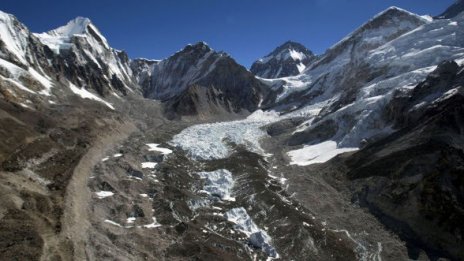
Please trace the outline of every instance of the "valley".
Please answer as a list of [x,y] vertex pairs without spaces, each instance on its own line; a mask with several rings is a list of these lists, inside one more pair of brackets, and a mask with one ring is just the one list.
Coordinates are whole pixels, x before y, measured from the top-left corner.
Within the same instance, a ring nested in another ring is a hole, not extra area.
[[4,260],[353,260],[370,261],[393,260],[464,260],[463,224],[464,212],[464,92],[464,17],[461,0],[440,15],[435,17],[415,14],[397,7],[390,7],[372,18],[320,55],[316,55],[299,43],[288,41],[254,63],[249,70],[222,51],[216,51],[204,42],[192,43],[163,60],[132,59],[123,51],[114,49],[90,19],[79,17],[60,27],[44,33],[33,33],[13,15],[0,11],[0,251]]

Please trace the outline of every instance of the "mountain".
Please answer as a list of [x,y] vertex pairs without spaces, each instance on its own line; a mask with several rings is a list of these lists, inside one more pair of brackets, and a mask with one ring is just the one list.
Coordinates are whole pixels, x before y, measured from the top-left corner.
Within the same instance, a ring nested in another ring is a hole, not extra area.
[[[20,100],[29,101],[36,105],[38,99],[45,103],[53,98],[53,102],[65,99],[65,95],[55,95],[54,92],[65,92],[71,96],[75,95],[101,102],[109,107],[114,108],[111,103],[121,103],[120,98],[129,94],[163,101],[166,105],[166,112],[173,117],[184,115],[199,115],[198,106],[213,111],[205,113],[211,115],[218,113],[236,113],[242,111],[254,111],[271,92],[267,88],[242,66],[238,64],[227,54],[214,51],[204,43],[189,45],[181,51],[166,59],[159,61],[143,59],[130,60],[125,52],[111,48],[106,39],[92,22],[87,18],[79,17],[56,29],[43,33],[32,33],[13,16],[2,13],[5,29],[1,31],[5,42],[2,46],[3,66],[8,83],[18,85],[19,91],[25,96]],[[200,86],[208,93],[207,99],[201,101],[196,98],[207,96],[194,94],[198,91],[203,92]],[[42,97],[35,95],[35,90],[40,91],[51,97]],[[15,92],[11,99],[15,99],[20,96]],[[34,86],[25,82],[34,81]],[[11,88],[4,92],[12,92]],[[29,77],[24,79],[23,74]]]
[[150,86],[151,82],[152,75],[154,68],[160,61],[161,60],[151,60],[143,58],[139,58],[130,61],[130,67],[133,73],[134,80],[141,86]]
[[[99,95],[108,95],[112,89],[123,94],[135,89],[133,82],[128,56],[125,52],[113,49],[109,45],[106,39],[88,18],[78,17],[63,26],[45,33],[38,34],[34,34],[42,43],[52,50],[58,61],[53,66],[59,70],[64,72],[66,78],[71,79],[76,86],[92,86]],[[58,64],[64,62],[64,64]]]
[[253,63],[250,69],[251,72],[256,75],[263,78],[271,78],[269,79],[298,75],[312,62],[317,58],[312,52],[302,45],[298,43],[290,41],[288,41],[277,48],[266,56]]
[[[462,198],[461,181],[458,177],[461,171],[462,157],[460,103],[462,99],[463,46],[462,14],[450,19],[426,19],[397,8],[390,8],[375,17],[331,48],[309,67],[302,75],[274,80],[262,80],[271,87],[281,92],[276,107],[283,115],[265,128],[272,137],[272,142],[281,141],[271,147],[281,148],[294,165],[308,166],[305,172],[313,174],[317,173],[354,202],[372,213],[387,227],[399,235],[407,244],[409,258],[418,259],[426,255],[431,261],[441,257],[458,260],[463,258],[461,228],[457,221],[461,218]],[[305,191],[312,183],[303,181],[308,176],[302,175],[302,179],[295,181],[302,188],[293,192],[304,194],[299,198],[310,197]],[[343,156],[335,156],[346,152]]]
[[[464,16],[460,14],[437,18],[416,15],[395,6],[378,14],[317,57],[301,45],[289,42],[278,48],[249,71],[224,52],[215,51],[204,42],[193,44],[162,60],[130,59],[126,53],[113,48],[90,19],[78,17],[65,25],[44,33],[32,33],[12,15],[0,12],[0,189],[4,192],[0,198],[0,249],[3,259],[14,260],[191,260],[464,260],[464,232],[463,152]],[[448,10],[455,10],[459,2]]]
[[193,45],[189,45],[172,56],[153,65],[149,81],[144,84],[140,82],[145,97],[165,101],[168,105],[167,112],[184,115],[194,115],[200,112],[198,107],[202,107],[206,111],[213,106],[218,109],[230,112],[237,112],[244,110],[251,112],[256,110],[267,94],[267,88],[242,66],[238,64],[226,53],[213,51],[204,41]]
[[464,1],[462,0],[456,0],[456,2],[448,8],[447,9],[447,10],[438,16],[437,17],[437,18],[442,19],[449,19],[455,17],[464,11]]
[[134,84],[127,54],[109,47],[107,41],[89,19],[79,17],[71,21],[66,25],[46,33],[36,34],[32,33],[13,16],[2,12],[0,16],[1,22],[1,63],[3,86],[9,86],[3,89],[3,94],[7,96],[10,101],[14,101],[24,107],[38,108],[56,103],[67,103],[76,96],[95,101],[114,110],[114,105],[107,101],[130,93],[139,92],[138,85]]
[[396,92],[388,106],[388,116],[398,131],[374,143],[347,159],[348,170],[347,177],[356,183],[353,197],[380,219],[384,224],[394,231],[408,243],[411,250],[411,258],[417,259],[419,250],[424,248],[430,258],[444,257],[457,260],[463,257],[462,245],[463,241],[453,239],[462,237],[463,226],[460,221],[464,217],[461,208],[464,201],[460,175],[464,162],[462,132],[462,103],[464,98],[462,88],[464,77],[464,67],[460,67],[454,62],[443,62],[426,79],[409,92]]
[[[273,84],[283,81],[279,97],[278,108],[284,112],[311,106],[317,108],[321,111],[308,129],[294,134],[289,144],[313,143],[314,134],[325,130],[326,134],[325,138],[331,138],[339,142],[339,146],[358,147],[362,140],[388,131],[389,127],[382,118],[385,105],[391,98],[394,88],[405,88],[416,85],[442,61],[460,59],[463,45],[458,42],[464,35],[456,31],[456,23],[445,20],[428,21],[419,16],[397,8],[390,8],[375,17],[330,49],[301,75],[277,80]],[[441,32],[438,28],[444,28]]]

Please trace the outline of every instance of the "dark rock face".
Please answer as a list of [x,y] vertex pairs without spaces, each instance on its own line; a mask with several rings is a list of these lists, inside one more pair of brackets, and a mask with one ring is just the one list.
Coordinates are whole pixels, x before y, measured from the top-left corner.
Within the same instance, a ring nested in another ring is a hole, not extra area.
[[304,122],[304,118],[302,117],[300,118],[292,118],[283,120],[266,126],[266,130],[269,136],[277,136],[289,131],[296,127]]
[[133,73],[134,80],[141,86],[150,86],[151,82],[151,78],[154,68],[159,62],[158,60],[147,60],[149,59],[137,58],[139,59],[135,59],[130,62],[130,67]]
[[[352,186],[355,192],[353,200],[366,207],[386,225],[408,243],[411,258],[418,258],[419,249],[423,249],[432,260],[442,257],[458,260],[464,259],[464,227],[462,223],[464,216],[464,152],[464,131],[464,98],[462,87],[464,80],[464,71],[453,62],[445,62],[438,67],[427,79],[408,94],[397,95],[391,103],[389,112],[396,126],[402,127],[399,131],[368,146],[345,161],[349,167],[348,176],[352,181]],[[419,111],[415,105],[426,102]]]
[[304,131],[296,133],[289,138],[287,144],[290,146],[294,146],[303,144],[308,143],[319,143],[329,139],[337,133],[338,127],[337,123],[333,120],[329,120],[331,119],[318,123],[314,128],[310,128]]
[[297,75],[299,74],[314,61],[316,60],[316,56],[312,52],[302,45],[296,42],[288,41],[263,58],[253,63],[250,70],[254,74],[263,78],[278,78]]
[[445,11],[445,12],[434,18],[443,19],[449,19],[455,17],[464,11],[464,1],[462,0],[458,0],[446,10]]
[[193,115],[223,111],[228,112],[237,112],[244,110],[251,112],[257,109],[259,104],[269,93],[266,87],[242,66],[238,64],[227,54],[215,51],[201,41],[194,45],[189,45],[179,52],[165,60],[153,65],[150,81],[140,82],[142,86],[145,97],[159,99],[165,102],[165,112],[172,117],[179,115]]

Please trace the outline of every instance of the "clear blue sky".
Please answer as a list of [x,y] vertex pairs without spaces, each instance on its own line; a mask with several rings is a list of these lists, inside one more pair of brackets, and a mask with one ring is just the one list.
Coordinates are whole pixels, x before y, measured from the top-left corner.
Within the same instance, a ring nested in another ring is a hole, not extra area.
[[159,59],[164,58],[183,48],[186,44],[205,41],[214,49],[228,52],[240,63],[248,67],[252,62],[268,53],[287,40],[293,40],[301,43],[319,55],[328,48],[377,13],[393,5],[403,8],[416,13],[437,15],[446,9],[455,0],[162,0],[80,0],[76,1],[50,0],[0,0],[0,10],[14,14],[34,32],[43,32],[62,25],[77,16],[89,17],[107,38],[113,48],[126,50],[131,58],[140,57]]

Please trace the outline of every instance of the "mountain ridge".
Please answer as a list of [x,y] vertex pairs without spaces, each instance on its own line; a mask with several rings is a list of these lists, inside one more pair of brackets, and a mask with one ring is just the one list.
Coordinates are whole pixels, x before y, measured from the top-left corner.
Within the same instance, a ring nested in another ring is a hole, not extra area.
[[460,223],[464,201],[462,172],[464,163],[463,146],[464,15],[458,15],[448,19],[428,19],[393,6],[378,14],[319,56],[315,57],[300,71],[297,66],[305,54],[296,50],[303,47],[288,41],[268,60],[290,61],[296,75],[268,79],[257,76],[238,63],[227,53],[216,51],[203,42],[191,44],[163,60],[132,59],[124,52],[112,48],[90,19],[78,18],[59,28],[42,34],[33,34],[13,16],[0,12],[0,187],[3,192],[0,207],[0,249],[6,259],[57,259],[242,260],[282,259],[287,260],[459,260],[464,258],[464,229]]

